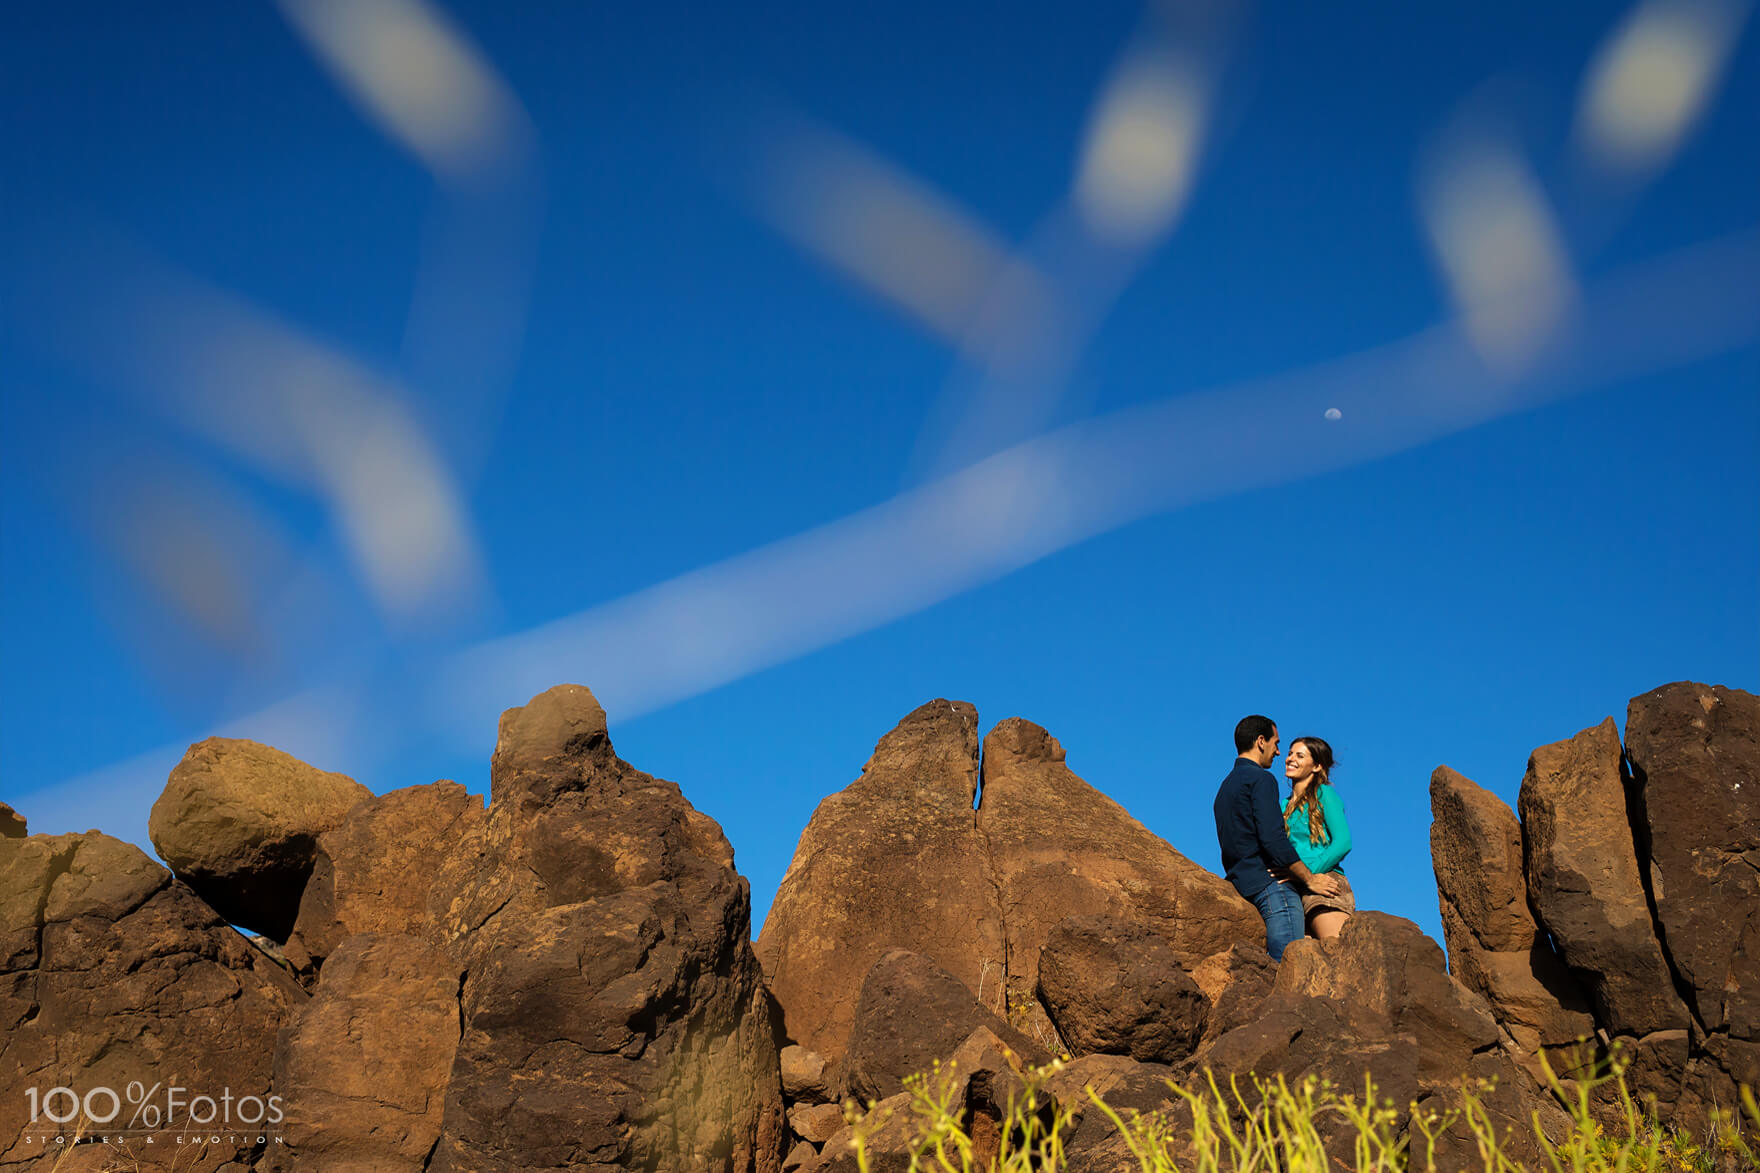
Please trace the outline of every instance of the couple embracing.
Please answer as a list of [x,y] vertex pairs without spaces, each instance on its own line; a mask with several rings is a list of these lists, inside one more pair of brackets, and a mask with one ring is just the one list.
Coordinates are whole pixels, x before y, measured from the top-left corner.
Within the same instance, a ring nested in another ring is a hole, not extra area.
[[1267,949],[1276,962],[1290,942],[1309,934],[1321,938],[1335,937],[1355,907],[1351,889],[1339,866],[1352,845],[1343,805],[1329,779],[1334,759],[1329,745],[1319,737],[1303,736],[1292,741],[1283,772],[1290,785],[1289,795],[1280,803],[1278,785],[1269,768],[1280,752],[1279,734],[1275,723],[1262,715],[1244,717],[1235,728],[1236,764],[1220,786],[1213,808],[1226,877],[1239,893],[1255,905],[1266,923]]

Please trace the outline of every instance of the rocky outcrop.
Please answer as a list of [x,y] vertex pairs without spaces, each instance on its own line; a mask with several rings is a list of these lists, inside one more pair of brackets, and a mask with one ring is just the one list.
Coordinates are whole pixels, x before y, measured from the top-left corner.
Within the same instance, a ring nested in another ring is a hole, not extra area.
[[1660,939],[1703,1038],[1698,1048],[1703,1057],[1682,1079],[1693,1098],[1731,1105],[1736,1083],[1760,1086],[1760,698],[1740,690],[1681,682],[1633,698],[1628,709],[1626,738],[1638,863],[1653,900]]
[[1611,1033],[1639,1038],[1657,1031],[1684,1030],[1689,1022],[1655,932],[1634,849],[1632,829],[1627,817],[1621,743],[1612,717],[1570,739],[1535,749],[1521,785],[1519,805],[1527,839],[1526,876],[1530,903],[1570,966],[1581,974],[1598,1019]]
[[480,829],[467,833],[437,875],[436,920],[463,978],[460,1038],[446,1093],[443,1129],[430,1169],[698,1168],[769,1171],[780,1167],[784,1137],[777,1045],[761,974],[749,943],[749,892],[718,825],[686,803],[677,786],[642,773],[615,757],[602,711],[586,688],[562,685],[503,715],[491,771],[491,807]]
[[371,797],[371,791],[346,776],[319,770],[276,749],[247,740],[211,738],[190,747],[149,814],[149,834],[154,847],[176,875],[230,922],[258,931],[279,942],[287,939],[297,914],[302,893],[312,869],[317,836],[340,823],[355,804]]
[[1103,915],[1139,922],[1154,929],[1182,965],[1189,966],[1237,941],[1263,939],[1264,927],[1256,911],[1221,878],[1190,861],[1067,767],[1063,747],[1041,727],[1017,717],[999,722],[984,739],[983,786],[979,822],[1001,900],[1007,940],[1007,978],[1010,1004],[1026,1006],[1035,1018],[1041,1014],[1036,999],[1039,954],[1057,924],[1069,915]]
[[844,1093],[860,1102],[878,1101],[902,1091],[905,1077],[928,1072],[938,1063],[949,1060],[962,1041],[980,1027],[988,1030],[1019,1056],[1038,1063],[1050,1058],[1042,1049],[978,1002],[971,990],[926,957],[896,949],[877,961],[863,981],[845,1062]]
[[[1213,1070],[1220,1078],[1228,1074],[1320,1075],[1341,1087],[1358,1087],[1371,1075],[1380,1094],[1397,1104],[1453,1103],[1463,1078],[1495,1082],[1496,1090],[1484,1096],[1485,1106],[1514,1156],[1535,1155],[1530,1121],[1537,1111],[1550,1136],[1563,1137],[1565,1118],[1542,1098],[1501,1043],[1496,1022],[1486,1001],[1447,975],[1442,950],[1409,920],[1364,910],[1347,921],[1339,937],[1326,941],[1306,939],[1290,945],[1258,1019],[1207,1042],[1181,1071]],[[1465,1165],[1476,1153],[1470,1134],[1458,1123],[1438,1154],[1443,1168]]]
[[342,942],[356,933],[398,933],[440,939],[435,903],[450,903],[452,890],[436,887],[437,861],[457,859],[461,842],[479,835],[486,814],[481,800],[453,781],[441,781],[392,791],[360,803],[343,823],[322,833],[316,841],[312,871],[301,898],[297,919],[283,951],[296,970],[309,977]]
[[968,704],[938,700],[917,709],[881,741],[859,780],[821,804],[801,839],[757,946],[791,1038],[836,1062],[842,1056],[853,1017],[852,991],[876,960],[896,947],[924,955],[966,985],[987,1005],[1049,1047],[1056,1035],[1037,998],[1039,953],[1058,922],[1068,915],[1108,915],[1147,924],[1185,965],[1264,931],[1257,915],[1221,878],[1190,862],[1066,766],[1062,747],[1039,726],[1015,718],[1000,723],[983,741],[981,801],[975,710]]
[[[28,1140],[27,1088],[109,1088],[124,1100],[116,1106],[123,1122],[147,1108],[152,1122],[180,1128],[190,1124],[188,1101],[200,1095],[227,1099],[224,1111],[233,1126],[201,1151],[168,1147],[129,1149],[125,1157],[142,1168],[209,1169],[254,1158],[256,1124],[271,1116],[271,1042],[290,1012],[306,1000],[298,985],[183,884],[134,846],[95,832],[0,839],[0,1169],[36,1166],[43,1157],[41,1130]],[[181,1108],[167,1100],[172,1081],[183,1091]],[[106,1112],[109,1106],[100,1098],[93,1111]],[[142,1094],[127,1103],[130,1086]]]
[[815,1051],[836,1067],[844,1054],[863,980],[876,961],[896,948],[927,957],[995,1009],[1006,1012],[1002,998],[1007,948],[996,887],[983,866],[984,848],[974,812],[979,770],[976,710],[969,704],[937,699],[917,708],[880,740],[857,781],[821,802],[802,834],[756,945],[770,988],[782,1008],[788,1039]]
[[444,1096],[459,1037],[458,973],[447,954],[433,943],[404,935],[364,933],[351,936],[332,954],[316,996],[295,1014],[277,1043],[273,1084],[286,1101],[285,1140],[293,1155],[286,1167],[318,1173],[333,1169],[373,1170],[379,1173],[421,1173],[441,1133]]
[[1524,1058],[1545,1048],[1566,1047],[1594,1033],[1595,1025],[1581,989],[1529,911],[1520,822],[1504,802],[1444,765],[1433,773],[1429,787],[1433,817],[1430,842],[1451,974],[1488,1001]]
[[1197,1044],[1209,1015],[1210,1003],[1163,938],[1143,922],[1093,916],[1067,918],[1054,929],[1041,953],[1038,969],[1038,996],[1072,1055],[1105,1053],[1125,1055],[1142,1062],[1171,1064],[1188,1056]]
[[27,833],[27,824],[25,818],[4,802],[0,802],[0,838],[24,838]]

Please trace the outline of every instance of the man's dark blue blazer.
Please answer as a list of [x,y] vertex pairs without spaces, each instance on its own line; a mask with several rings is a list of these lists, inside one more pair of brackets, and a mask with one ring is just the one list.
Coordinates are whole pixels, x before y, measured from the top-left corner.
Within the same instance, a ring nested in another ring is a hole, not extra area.
[[1287,867],[1300,859],[1287,833],[1278,802],[1278,786],[1271,772],[1245,757],[1239,757],[1217,793],[1213,809],[1226,877],[1241,895],[1250,900],[1276,881],[1269,871],[1270,866]]

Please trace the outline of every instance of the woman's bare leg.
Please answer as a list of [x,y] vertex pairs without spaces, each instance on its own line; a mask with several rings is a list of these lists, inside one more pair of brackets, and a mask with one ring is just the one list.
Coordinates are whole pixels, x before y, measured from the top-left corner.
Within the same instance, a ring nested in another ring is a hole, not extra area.
[[1333,910],[1321,910],[1310,915],[1308,926],[1311,936],[1320,939],[1328,939],[1336,937],[1349,917],[1349,913]]

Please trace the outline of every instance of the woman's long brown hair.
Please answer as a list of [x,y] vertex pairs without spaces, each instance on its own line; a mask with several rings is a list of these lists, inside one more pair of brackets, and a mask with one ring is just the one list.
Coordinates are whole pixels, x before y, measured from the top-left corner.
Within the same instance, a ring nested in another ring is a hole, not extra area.
[[1284,812],[1285,822],[1298,806],[1306,808],[1309,828],[1309,841],[1311,845],[1322,845],[1330,842],[1330,835],[1319,800],[1320,785],[1330,785],[1330,771],[1335,763],[1331,748],[1327,742],[1317,737],[1303,736],[1292,740],[1291,748],[1298,744],[1306,745],[1318,769],[1319,780],[1310,786],[1301,800],[1292,797]]

